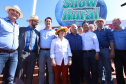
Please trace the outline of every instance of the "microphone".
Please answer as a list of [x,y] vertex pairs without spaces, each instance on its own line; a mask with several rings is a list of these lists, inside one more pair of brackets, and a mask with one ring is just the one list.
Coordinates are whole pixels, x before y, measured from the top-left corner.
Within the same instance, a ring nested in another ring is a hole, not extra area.
[[126,3],[124,3],[120,6],[122,7],[126,5]]

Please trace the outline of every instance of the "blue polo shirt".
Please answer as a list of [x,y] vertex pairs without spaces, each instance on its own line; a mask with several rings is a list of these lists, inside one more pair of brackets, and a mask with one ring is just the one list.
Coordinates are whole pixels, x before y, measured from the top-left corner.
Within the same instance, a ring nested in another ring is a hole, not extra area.
[[7,17],[5,18],[0,18],[0,47],[1,49],[10,50],[14,50],[18,48],[19,44],[18,38],[19,34],[19,26],[17,22],[16,21],[14,26],[13,24],[9,18]]
[[[27,34],[27,36],[26,40],[27,38],[26,43],[25,50],[29,50],[30,39],[31,33],[32,28],[29,26],[28,27]],[[34,27],[33,32],[32,42],[32,46],[31,50],[36,50],[36,32]]]
[[99,46],[102,47],[110,46],[110,42],[113,41],[114,41],[113,35],[112,31],[108,28],[103,28],[99,31],[98,29],[93,32],[97,35],[99,43]]
[[122,27],[119,31],[117,31],[114,29],[112,30],[114,38],[114,41],[115,49],[122,50],[126,50],[126,28]]
[[66,35],[66,39],[68,40],[72,51],[78,50],[82,50],[82,37],[78,34],[75,35],[71,33]]

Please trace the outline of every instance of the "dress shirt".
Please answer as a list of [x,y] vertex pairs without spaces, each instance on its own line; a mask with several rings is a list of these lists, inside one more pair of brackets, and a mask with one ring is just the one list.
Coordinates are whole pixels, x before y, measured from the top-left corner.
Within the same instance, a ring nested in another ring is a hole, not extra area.
[[96,50],[94,51],[99,52],[100,51],[99,47],[99,43],[97,37],[95,33],[88,31],[89,32],[84,33],[86,32],[82,33],[81,37],[82,35],[82,49],[85,50]]
[[51,29],[49,30],[44,29],[40,30],[40,48],[50,48],[51,47],[51,43],[52,41],[56,36],[55,35],[55,31]]
[[69,41],[71,50],[73,51],[78,50],[82,50],[82,39],[80,35],[78,34],[75,35],[71,33],[66,35],[66,39]]
[[[28,27],[26,40],[26,43],[25,50],[29,50],[30,39],[31,33],[32,28],[29,26]],[[33,31],[32,44],[31,50],[36,50],[36,32],[34,27]]]
[[18,39],[19,33],[19,26],[17,22],[16,22],[14,26],[13,24],[9,18],[7,17],[5,18],[0,18],[0,47],[1,49],[10,50],[16,50],[18,48],[19,44],[17,43],[19,43]]
[[68,59],[69,61],[68,56],[72,56],[72,55],[69,43],[67,39],[63,38],[61,42],[60,38],[55,38],[57,39],[53,39],[51,44],[50,57],[55,59],[57,65],[61,65],[62,63],[63,58],[64,60],[64,65],[68,65]]
[[102,47],[110,46],[110,42],[113,41],[114,41],[113,35],[112,31],[108,28],[103,28],[99,31],[98,29],[93,32],[97,35],[99,43],[99,46]]
[[115,49],[122,50],[126,50],[126,28],[122,27],[119,31],[117,31],[114,29],[112,30],[114,38]]

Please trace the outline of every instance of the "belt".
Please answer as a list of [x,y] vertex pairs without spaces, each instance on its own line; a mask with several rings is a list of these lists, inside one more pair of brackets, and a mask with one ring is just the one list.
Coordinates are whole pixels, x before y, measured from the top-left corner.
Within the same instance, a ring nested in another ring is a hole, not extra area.
[[23,50],[26,52],[36,52],[36,50]]
[[106,46],[104,47],[100,47],[100,49],[110,48],[108,47],[110,46]]
[[70,52],[74,53],[81,53],[83,51],[81,50],[77,50],[73,51]]
[[0,49],[0,52],[11,53],[15,52],[17,49],[15,50],[10,50]]
[[126,50],[121,50],[115,49],[115,51],[122,52],[126,52]]
[[40,48],[40,50],[45,50],[46,51],[51,49],[49,48]]
[[91,52],[96,50],[83,50],[83,52]]

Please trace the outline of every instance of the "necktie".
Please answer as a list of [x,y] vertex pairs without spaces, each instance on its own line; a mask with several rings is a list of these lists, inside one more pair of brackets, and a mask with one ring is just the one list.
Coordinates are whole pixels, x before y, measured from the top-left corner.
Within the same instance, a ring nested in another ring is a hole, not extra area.
[[33,49],[32,48],[32,41],[33,33],[33,29],[31,30],[30,39],[29,50]]

